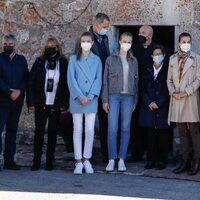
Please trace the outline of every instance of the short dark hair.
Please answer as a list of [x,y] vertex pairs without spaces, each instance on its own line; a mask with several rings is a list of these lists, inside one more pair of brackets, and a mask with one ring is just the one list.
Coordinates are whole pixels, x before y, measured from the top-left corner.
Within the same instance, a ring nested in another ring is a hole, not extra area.
[[179,43],[183,37],[190,37],[188,38],[192,39],[191,35],[189,33],[185,32],[184,32],[180,34],[178,40]]
[[94,41],[93,36],[90,32],[84,32],[77,41],[76,43],[75,52],[77,59],[78,60],[80,60],[82,53],[81,42],[81,38],[85,36],[87,36],[91,37],[92,41]]
[[14,42],[15,44],[16,42],[17,41],[15,36],[13,34],[9,33],[10,34],[6,34],[3,39],[5,40],[3,41],[8,40],[10,40]]
[[160,49],[164,55],[166,52],[166,50],[164,46],[158,44],[154,46],[152,50],[152,53],[150,54],[154,54],[153,53],[156,49]]
[[101,23],[105,20],[110,21],[109,17],[105,14],[103,13],[98,13],[95,17],[96,22]]

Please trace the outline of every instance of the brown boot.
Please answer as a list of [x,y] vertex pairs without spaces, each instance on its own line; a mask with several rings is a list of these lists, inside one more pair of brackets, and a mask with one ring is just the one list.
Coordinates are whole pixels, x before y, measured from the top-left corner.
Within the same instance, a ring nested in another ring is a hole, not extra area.
[[188,173],[188,175],[196,175],[198,172],[200,168],[200,163],[199,159],[193,159],[192,162],[191,169]]
[[190,169],[191,166],[189,160],[183,160],[180,165],[181,166],[179,166],[173,170],[173,173],[178,174],[182,173]]

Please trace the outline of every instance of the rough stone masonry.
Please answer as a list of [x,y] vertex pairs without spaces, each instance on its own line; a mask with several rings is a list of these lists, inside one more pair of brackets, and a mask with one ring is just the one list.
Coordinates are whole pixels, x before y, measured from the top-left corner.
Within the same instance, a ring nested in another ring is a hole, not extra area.
[[[175,26],[175,36],[176,40],[180,32],[185,31],[190,32],[193,38],[193,50],[200,53],[200,0],[114,0],[35,0],[0,0],[0,39],[6,33],[11,32],[15,34],[19,42],[18,51],[26,56],[29,64],[30,69],[36,57],[40,55],[41,48],[46,40],[50,36],[55,36],[60,41],[65,55],[68,56],[73,52],[76,40],[87,27],[93,23],[94,16],[99,12],[103,12],[109,15],[112,26],[117,25],[141,25],[145,24],[156,25],[170,25]],[[28,114],[26,108],[24,108],[20,124],[20,130],[24,133],[26,133],[33,130],[33,118],[32,114]],[[111,32],[110,37],[114,37]],[[176,49],[176,41],[174,41],[175,47]]]

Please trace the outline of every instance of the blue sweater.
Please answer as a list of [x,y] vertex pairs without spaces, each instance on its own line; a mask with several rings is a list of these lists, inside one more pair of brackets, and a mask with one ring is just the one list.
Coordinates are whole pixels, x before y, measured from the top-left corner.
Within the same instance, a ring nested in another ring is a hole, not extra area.
[[[24,56],[16,54],[14,56],[12,59],[4,53],[0,53],[0,107],[8,107],[14,104],[15,105],[22,105],[23,103],[24,98],[27,85],[28,75],[28,69],[27,62]],[[12,93],[11,89],[18,89],[21,91],[21,95],[15,100],[17,101],[12,101],[10,98],[11,93]]]

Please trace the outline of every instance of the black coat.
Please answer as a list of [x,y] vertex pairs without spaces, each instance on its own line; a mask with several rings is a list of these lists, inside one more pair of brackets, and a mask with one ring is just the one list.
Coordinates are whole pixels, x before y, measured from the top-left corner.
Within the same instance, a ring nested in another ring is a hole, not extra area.
[[149,64],[150,63],[152,62],[152,56],[151,58],[152,52],[154,48],[157,44],[158,43],[152,42],[151,43],[147,48],[144,48],[142,44],[133,45],[132,48],[133,55],[137,58],[139,71],[139,77],[143,76],[143,72],[144,73],[146,68]]
[[[168,62],[164,62],[162,68],[159,73],[156,79],[154,81],[154,73],[153,64],[149,64],[149,65],[144,72],[143,77],[143,87],[140,93],[142,102],[140,107],[139,114],[139,125],[141,126],[159,128],[168,128],[167,119],[168,115],[169,103],[169,94],[166,79],[167,81]],[[148,106],[151,102],[155,102],[159,108],[156,110],[151,110]]]
[[91,49],[94,54],[100,57],[102,64],[103,69],[104,71],[105,62],[108,56],[110,56],[109,43],[108,36],[106,35],[101,36],[102,38],[103,45],[105,46],[105,53],[103,58],[101,54],[99,51],[97,37],[95,33],[93,31],[92,25],[89,30],[89,31],[93,36],[94,40],[94,44],[92,45],[92,49]]
[[[148,47],[146,48],[144,48],[142,44],[133,45],[132,48],[133,55],[137,58],[138,63],[139,75],[139,89],[142,89],[143,80],[144,74],[146,70],[146,69],[149,65],[149,63],[152,63],[152,54],[153,50],[158,44],[152,41]],[[169,57],[168,50],[169,49],[165,48],[165,62],[169,62]]]
[[[15,54],[13,58],[12,59],[4,53],[1,53],[0,56],[0,107],[9,107],[12,105],[22,105],[23,103],[26,90],[27,86],[28,74],[28,69],[27,62],[24,56],[23,55]],[[21,95],[14,101],[13,102],[10,98],[11,93],[12,93],[11,89],[18,89],[21,91]]]
[[[40,107],[44,107],[45,105],[46,98],[45,93],[45,78],[46,74],[45,63],[45,59],[44,59],[40,57],[36,59],[35,63],[33,65],[29,75],[28,89],[27,96],[27,106],[29,107],[33,106]],[[69,106],[69,91],[67,85],[67,69],[68,63],[66,58],[61,58],[59,59],[60,63],[60,76],[54,103],[54,109],[65,108],[66,110]]]

